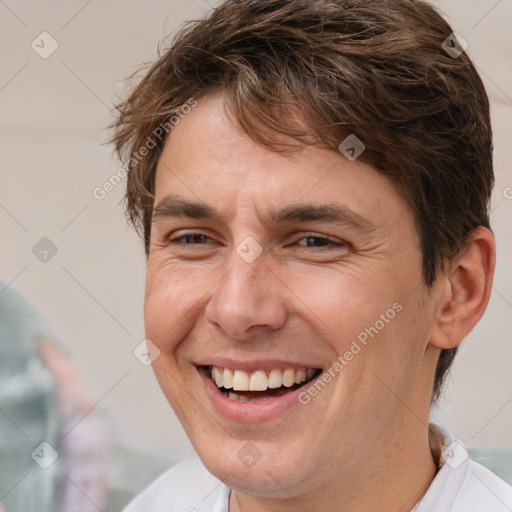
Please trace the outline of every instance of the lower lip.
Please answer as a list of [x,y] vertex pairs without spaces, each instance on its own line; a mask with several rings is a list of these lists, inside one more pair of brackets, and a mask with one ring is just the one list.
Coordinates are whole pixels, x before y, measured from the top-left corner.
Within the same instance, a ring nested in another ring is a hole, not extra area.
[[[207,375],[205,371],[198,371],[205,387],[206,392],[215,408],[225,417],[238,422],[254,423],[270,420],[282,414],[289,409],[295,406],[303,406],[298,399],[300,393],[304,391],[304,386],[279,397],[249,402],[242,402],[230,399],[223,394],[212,380]],[[316,379],[314,379],[307,384],[308,388]]]

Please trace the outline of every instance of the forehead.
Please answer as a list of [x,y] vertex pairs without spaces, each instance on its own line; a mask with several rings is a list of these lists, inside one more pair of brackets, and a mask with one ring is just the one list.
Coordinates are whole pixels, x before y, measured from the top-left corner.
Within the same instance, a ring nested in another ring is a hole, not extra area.
[[258,144],[247,136],[227,116],[221,95],[212,95],[201,99],[195,108],[176,125],[169,135],[158,163],[155,186],[155,208],[166,198],[166,210],[180,208],[178,204],[171,205],[171,199],[189,203],[189,213],[193,203],[207,205],[209,210],[204,216],[226,221],[236,216],[237,211],[250,209],[269,220],[290,220],[295,213],[297,220],[305,213],[297,208],[325,205],[323,217],[340,213],[354,213],[352,221],[359,217],[360,225],[378,225],[394,211],[400,215],[412,215],[407,205],[384,176],[360,160],[350,161],[341,154],[315,147],[302,147],[291,153],[278,153]]

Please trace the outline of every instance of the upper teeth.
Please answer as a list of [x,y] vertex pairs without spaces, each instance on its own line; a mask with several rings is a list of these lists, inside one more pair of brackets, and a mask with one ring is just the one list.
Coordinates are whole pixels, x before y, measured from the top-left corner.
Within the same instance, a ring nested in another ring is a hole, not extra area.
[[316,370],[311,368],[303,368],[296,370],[290,368],[285,370],[277,369],[273,369],[268,372],[260,370],[250,373],[240,370],[234,370],[213,366],[211,372],[211,376],[213,380],[219,388],[232,389],[236,391],[264,391],[268,389],[275,389],[283,386],[290,387],[296,384],[300,384],[311,378],[315,374]]

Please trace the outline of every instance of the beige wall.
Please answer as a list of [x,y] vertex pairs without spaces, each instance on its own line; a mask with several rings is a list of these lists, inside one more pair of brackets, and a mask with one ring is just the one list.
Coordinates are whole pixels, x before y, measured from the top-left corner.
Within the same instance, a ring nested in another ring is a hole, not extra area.
[[[210,7],[203,0],[139,1],[76,1],[72,2],[12,0],[0,4],[2,42],[0,80],[1,156],[0,223],[2,247],[0,259],[0,273],[27,294],[60,332],[101,405],[110,411],[122,441],[153,452],[165,448],[180,456],[191,451],[181,427],[163,398],[150,369],[143,366],[133,357],[132,350],[144,337],[142,311],[145,260],[141,243],[125,223],[118,203],[122,194],[122,184],[101,200],[93,198],[93,188],[102,185],[120,166],[110,155],[110,149],[100,145],[106,138],[105,126],[111,121],[109,109],[122,84],[118,82],[140,63],[155,58],[158,40],[187,19],[197,18]],[[470,43],[468,51],[481,71],[491,99],[495,138],[496,185],[492,218],[498,242],[498,262],[493,296],[485,317],[462,346],[442,408],[434,418],[451,429],[470,446],[512,445],[512,381],[511,362],[512,288],[510,265],[512,250],[510,232],[512,199],[506,200],[503,190],[512,185],[511,165],[512,89],[512,1],[456,1],[439,3],[457,31]],[[39,58],[30,43],[45,30],[58,42],[59,48],[47,59]],[[57,254],[45,264],[32,254],[32,246],[45,235],[59,248]]]

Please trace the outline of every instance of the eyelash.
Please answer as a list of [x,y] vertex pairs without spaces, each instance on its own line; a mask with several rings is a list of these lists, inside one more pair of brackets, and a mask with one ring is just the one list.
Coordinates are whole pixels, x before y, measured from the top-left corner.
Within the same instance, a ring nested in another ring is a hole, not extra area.
[[[309,233],[297,240],[309,239],[322,240],[330,243],[333,248],[338,247],[344,247],[348,245],[346,242],[339,242],[327,237],[323,236],[319,236],[313,233]],[[181,242],[180,239],[191,236],[201,236],[207,238],[211,237],[198,232],[187,232],[189,233],[184,233],[177,237],[169,239],[169,244],[194,245],[202,245],[204,244],[189,243]],[[329,247],[325,245],[316,246],[312,246],[302,245],[301,247],[312,248],[317,247],[325,248]]]

